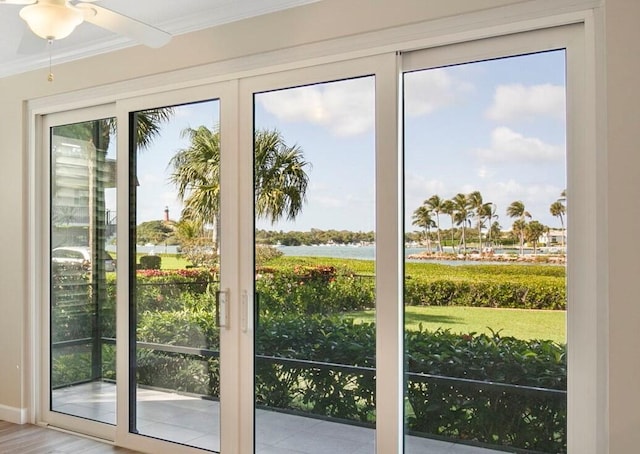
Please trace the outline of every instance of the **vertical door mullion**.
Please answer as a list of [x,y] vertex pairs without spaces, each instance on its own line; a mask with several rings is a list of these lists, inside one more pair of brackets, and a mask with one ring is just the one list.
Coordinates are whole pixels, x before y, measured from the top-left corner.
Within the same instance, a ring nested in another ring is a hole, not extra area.
[[379,70],[376,75],[376,216],[376,366],[376,450],[378,454],[395,452],[402,453],[403,426],[403,387],[402,383],[403,369],[402,315],[403,263],[401,183],[401,157],[399,151],[399,77],[398,58],[393,54],[385,54],[382,58]]
[[[121,341],[116,341],[116,372],[117,388],[116,399],[117,403],[116,410],[117,421],[116,432],[116,442],[125,439],[129,432],[130,422],[129,405],[130,383],[129,378],[130,366],[129,362],[130,306],[129,302],[130,280],[130,267],[129,260],[119,260],[116,272],[116,338]],[[130,241],[129,234],[130,213],[129,200],[130,161],[129,156],[129,146],[130,116],[126,106],[118,105],[116,118],[120,133],[117,137],[117,236],[118,240],[116,245],[117,257],[128,257]]]
[[238,167],[238,227],[239,239],[238,250],[240,259],[239,268],[239,290],[242,294],[239,307],[241,330],[239,343],[241,363],[241,374],[238,381],[238,387],[240,391],[239,401],[239,414],[241,423],[238,444],[238,454],[252,454],[254,449],[254,346],[253,314],[254,310],[254,193],[253,177],[253,93],[242,79],[239,84],[238,103],[239,107],[238,116],[238,145],[237,154],[239,162]]
[[220,365],[220,378],[221,452],[234,452],[238,444],[241,427],[240,406],[241,388],[237,385],[240,381],[240,362],[239,347],[241,324],[240,304],[241,298],[239,271],[240,264],[239,241],[241,235],[238,197],[239,185],[242,180],[239,176],[238,128],[238,82],[234,80],[225,84],[220,97],[221,104],[220,125],[221,154],[220,158],[221,198],[220,206],[221,218],[220,267],[220,289],[229,291],[227,304],[228,326],[220,328]]

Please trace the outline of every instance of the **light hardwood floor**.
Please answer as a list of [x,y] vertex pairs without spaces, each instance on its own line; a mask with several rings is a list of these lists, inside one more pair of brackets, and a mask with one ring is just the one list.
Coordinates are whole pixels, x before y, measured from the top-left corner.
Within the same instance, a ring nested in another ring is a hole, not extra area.
[[70,454],[74,453],[91,454],[106,454],[110,453],[129,454],[139,454],[135,451],[120,448],[104,443],[50,429],[32,425],[19,425],[0,421],[0,454]]

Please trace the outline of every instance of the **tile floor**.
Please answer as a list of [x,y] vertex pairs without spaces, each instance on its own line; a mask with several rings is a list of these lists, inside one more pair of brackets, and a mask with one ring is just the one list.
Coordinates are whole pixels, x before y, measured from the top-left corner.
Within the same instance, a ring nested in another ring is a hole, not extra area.
[[[256,416],[256,454],[374,454],[374,430],[366,428],[258,409]],[[164,439],[213,451],[219,451],[219,434],[217,430],[220,419],[218,402],[210,401],[194,397],[146,389],[138,389],[137,428],[140,434]],[[115,384],[95,382],[56,390],[53,394],[53,410],[60,412],[114,424],[116,416],[115,407]],[[404,454],[499,454],[496,451],[417,437],[407,436]]]

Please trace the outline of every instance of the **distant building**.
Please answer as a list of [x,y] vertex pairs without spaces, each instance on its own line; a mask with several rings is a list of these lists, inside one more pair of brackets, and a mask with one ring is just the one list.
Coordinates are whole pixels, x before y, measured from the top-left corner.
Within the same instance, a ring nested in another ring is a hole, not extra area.
[[566,230],[561,230],[551,229],[545,232],[540,236],[539,243],[546,246],[550,246],[566,244]]
[[105,159],[103,151],[99,156],[93,143],[72,138],[52,135],[52,180],[51,194],[52,228],[52,247],[63,246],[83,246],[89,244],[90,230],[104,227],[104,239],[115,234],[115,216],[105,209],[105,190],[116,187],[116,160]]

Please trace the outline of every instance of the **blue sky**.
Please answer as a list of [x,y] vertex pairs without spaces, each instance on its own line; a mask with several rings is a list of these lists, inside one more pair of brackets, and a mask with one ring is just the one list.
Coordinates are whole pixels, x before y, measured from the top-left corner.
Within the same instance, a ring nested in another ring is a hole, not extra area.
[[[549,214],[549,206],[566,186],[565,167],[565,67],[563,50],[410,73],[405,75],[405,220],[408,232],[415,229],[411,224],[411,212],[433,193],[449,199],[459,192],[481,191],[485,201],[496,204],[502,229],[509,229],[512,222],[505,214],[506,207],[514,200],[521,200],[533,217],[550,226],[559,227],[559,221]],[[307,203],[295,222],[281,221],[274,225],[259,219],[256,227],[277,230],[339,229],[368,231],[374,229],[374,77],[354,79],[263,93],[255,95],[255,123],[257,128],[275,128],[282,132],[288,144],[299,144],[311,166]],[[178,219],[181,207],[169,180],[168,160],[176,151],[188,145],[179,135],[185,127],[214,126],[219,122],[219,103],[212,101],[177,108],[175,116],[150,148],[139,155],[138,172],[138,222],[162,218],[164,207],[168,205],[173,219]],[[445,229],[450,221],[442,220]]]

